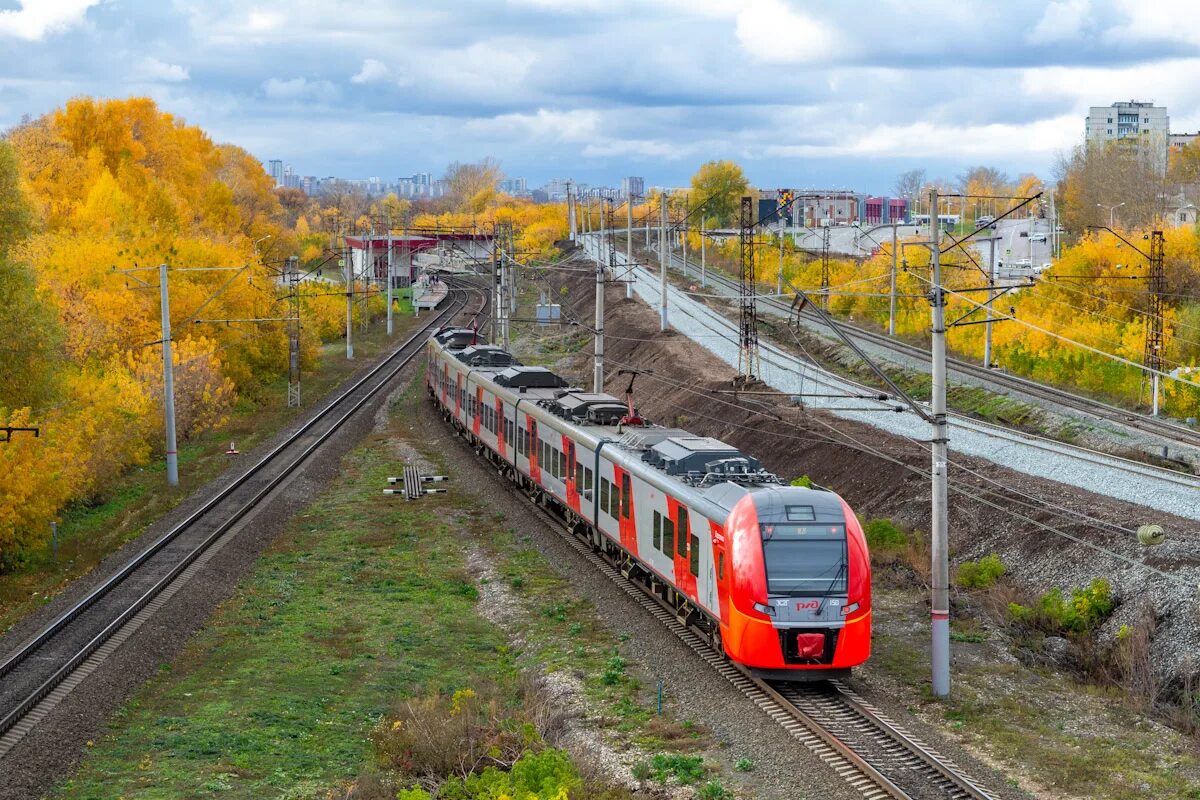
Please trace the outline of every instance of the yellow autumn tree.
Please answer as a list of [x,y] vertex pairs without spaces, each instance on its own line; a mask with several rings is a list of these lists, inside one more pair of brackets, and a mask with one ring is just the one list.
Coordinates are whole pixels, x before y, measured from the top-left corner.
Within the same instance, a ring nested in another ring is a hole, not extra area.
[[[207,324],[204,320],[266,317],[280,294],[268,263],[296,250],[298,238],[286,222],[274,185],[259,162],[239,147],[215,144],[203,131],[163,112],[148,98],[104,101],[78,97],[56,111],[11,130],[0,147],[0,296],[0,351],[35,351],[40,358],[24,363],[19,378],[0,385],[0,422],[36,424],[42,435],[0,449],[0,483],[6,499],[0,515],[0,568],[18,562],[23,552],[43,541],[47,522],[69,501],[100,495],[127,466],[144,462],[157,447],[161,423],[161,366],[158,264],[168,264],[176,365],[176,404],[183,438],[221,424],[239,394],[254,397],[286,368],[286,339],[281,323],[251,326]],[[26,208],[26,222],[18,225],[10,208]],[[43,333],[32,347],[24,335]]]

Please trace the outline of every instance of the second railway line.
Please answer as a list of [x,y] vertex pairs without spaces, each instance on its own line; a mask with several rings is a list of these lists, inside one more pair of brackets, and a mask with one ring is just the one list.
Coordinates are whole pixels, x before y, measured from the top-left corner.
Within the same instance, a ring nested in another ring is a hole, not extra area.
[[4,655],[0,669],[0,759],[15,746],[135,629],[201,567],[238,525],[320,449],[322,445],[367,404],[393,383],[396,376],[421,352],[427,330],[455,316],[468,305],[468,295],[480,295],[480,311],[486,306],[486,294],[467,287],[459,289],[447,309],[435,315],[384,359],[331,400],[322,409],[219,492],[54,619],[37,634]]

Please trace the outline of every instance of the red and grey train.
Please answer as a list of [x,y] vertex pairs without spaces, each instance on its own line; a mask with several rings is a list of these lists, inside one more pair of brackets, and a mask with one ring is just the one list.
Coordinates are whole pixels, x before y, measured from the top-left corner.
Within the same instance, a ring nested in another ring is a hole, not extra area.
[[716,439],[642,422],[631,405],[613,396],[570,389],[566,381],[545,368],[522,366],[505,350],[478,342],[473,330],[450,327],[432,335],[427,346],[426,386],[442,413],[480,451],[526,491],[556,509],[571,526],[627,573],[645,582],[684,619],[705,631],[729,658],[765,677],[805,681],[843,676],[870,656],[871,591],[868,549],[859,521],[844,499],[829,491],[784,485],[753,458]]

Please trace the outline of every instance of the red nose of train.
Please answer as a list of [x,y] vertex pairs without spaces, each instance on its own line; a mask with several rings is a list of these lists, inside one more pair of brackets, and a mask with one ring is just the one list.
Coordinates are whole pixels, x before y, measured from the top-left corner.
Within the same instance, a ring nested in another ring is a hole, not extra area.
[[797,487],[777,487],[753,491],[738,501],[728,517],[725,530],[731,557],[728,612],[722,622],[723,643],[730,658],[767,675],[809,679],[834,676],[866,661],[870,651],[870,562],[861,527],[849,506],[835,493]]

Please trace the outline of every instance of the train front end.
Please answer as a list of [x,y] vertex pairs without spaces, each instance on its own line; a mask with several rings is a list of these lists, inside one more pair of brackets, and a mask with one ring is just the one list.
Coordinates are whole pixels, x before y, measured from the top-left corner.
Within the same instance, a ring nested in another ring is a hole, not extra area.
[[721,626],[722,640],[728,656],[763,677],[796,680],[818,680],[845,676],[870,656],[871,594],[869,555],[862,529],[852,509],[833,492],[795,487],[771,487],[749,492],[735,504],[724,526],[732,556],[728,603]]

